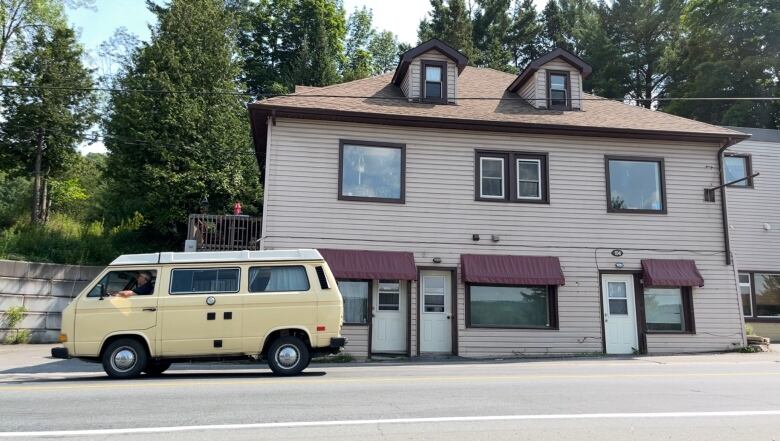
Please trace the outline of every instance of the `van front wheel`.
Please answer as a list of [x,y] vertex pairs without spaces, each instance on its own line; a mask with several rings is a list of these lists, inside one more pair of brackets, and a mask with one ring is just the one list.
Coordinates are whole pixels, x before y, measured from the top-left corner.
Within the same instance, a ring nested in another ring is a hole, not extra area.
[[105,371],[110,377],[124,379],[138,377],[142,371],[146,368],[148,361],[148,357],[145,347],[135,339],[122,338],[111,343],[104,350],[102,358],[102,364]]
[[269,366],[274,373],[278,375],[290,376],[299,374],[307,367],[309,358],[309,350],[303,341],[296,337],[290,336],[286,336],[278,339],[271,344],[267,355]]

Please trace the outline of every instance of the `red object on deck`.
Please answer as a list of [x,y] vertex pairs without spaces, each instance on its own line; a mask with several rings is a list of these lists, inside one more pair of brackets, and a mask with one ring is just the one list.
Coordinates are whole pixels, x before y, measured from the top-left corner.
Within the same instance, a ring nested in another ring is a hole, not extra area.
[[241,215],[241,213],[242,207],[240,202],[236,202],[234,205],[233,210],[233,214],[236,215]]

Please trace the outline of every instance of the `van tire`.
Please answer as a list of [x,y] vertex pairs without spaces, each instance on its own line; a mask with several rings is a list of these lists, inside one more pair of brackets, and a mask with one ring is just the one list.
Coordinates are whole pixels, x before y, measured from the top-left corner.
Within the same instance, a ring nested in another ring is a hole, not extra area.
[[105,371],[110,378],[125,379],[138,377],[147,366],[148,360],[148,355],[145,347],[138,340],[127,338],[122,338],[110,343],[104,350],[102,357],[102,364]]
[[156,361],[149,361],[146,367],[143,372],[150,376],[159,376],[168,369],[169,369],[172,363],[169,361],[160,360]]
[[272,343],[268,350],[267,356],[269,367],[276,375],[287,376],[291,376],[299,374],[308,366],[308,362],[310,358],[308,347],[301,339],[293,336],[286,336],[279,338]]

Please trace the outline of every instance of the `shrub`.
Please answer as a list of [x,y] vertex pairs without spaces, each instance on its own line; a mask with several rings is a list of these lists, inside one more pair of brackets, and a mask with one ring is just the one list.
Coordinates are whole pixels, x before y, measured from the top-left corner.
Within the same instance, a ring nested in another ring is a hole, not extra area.
[[30,334],[30,330],[22,330],[16,329],[19,323],[23,320],[27,313],[27,309],[23,306],[17,306],[9,309],[4,313],[2,322],[4,327],[15,331],[12,336],[11,334],[6,336],[5,343],[10,344],[16,344],[25,343],[29,340]]

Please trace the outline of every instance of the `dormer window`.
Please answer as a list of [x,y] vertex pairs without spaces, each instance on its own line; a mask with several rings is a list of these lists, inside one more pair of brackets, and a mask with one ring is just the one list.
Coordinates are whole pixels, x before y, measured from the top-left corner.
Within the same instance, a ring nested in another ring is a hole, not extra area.
[[566,110],[570,108],[569,101],[570,97],[569,84],[569,74],[566,72],[549,72],[548,79],[549,88],[548,93],[549,100],[548,109]]
[[446,75],[447,69],[446,62],[432,61],[428,61],[422,60],[422,83],[421,88],[423,92],[423,100],[431,102],[447,102],[446,94],[447,92]]

